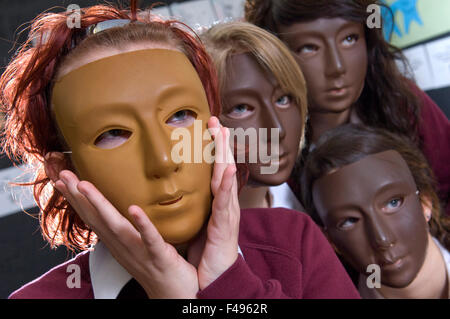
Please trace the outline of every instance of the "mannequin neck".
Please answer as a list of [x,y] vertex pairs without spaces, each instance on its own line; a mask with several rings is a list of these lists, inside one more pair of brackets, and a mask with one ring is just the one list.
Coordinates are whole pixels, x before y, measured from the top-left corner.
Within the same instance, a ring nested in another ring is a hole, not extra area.
[[378,291],[386,298],[393,299],[437,299],[448,298],[448,291],[449,287],[447,271],[445,261],[439,249],[429,233],[427,251],[424,263],[416,277],[406,288],[393,288],[382,285]]
[[269,204],[269,186],[253,186],[245,185],[242,189],[239,195],[239,202],[241,209],[250,208],[266,208],[270,207]]
[[342,112],[337,113],[327,112],[318,112],[310,111],[310,121],[312,129],[312,143],[317,143],[318,139],[327,131],[348,123],[354,123],[356,124],[361,122],[358,117],[355,111],[355,107],[353,106]]

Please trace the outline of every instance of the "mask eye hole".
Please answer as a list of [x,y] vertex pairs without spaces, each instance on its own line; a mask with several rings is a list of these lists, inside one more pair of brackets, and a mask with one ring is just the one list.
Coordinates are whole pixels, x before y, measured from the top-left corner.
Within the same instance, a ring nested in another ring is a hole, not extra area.
[[188,127],[192,125],[197,117],[196,113],[192,111],[187,109],[183,109],[183,110],[178,111],[171,116],[166,122],[169,126],[176,127]]
[[122,129],[112,129],[103,133],[97,137],[94,143],[96,146],[102,149],[112,149],[117,147],[121,145],[129,139],[132,133],[130,131]]
[[253,114],[254,110],[254,108],[247,104],[239,104],[235,106],[226,114],[231,118],[237,119],[241,119],[246,118]]
[[359,218],[353,217],[349,217],[342,220],[337,224],[337,228],[340,230],[348,230],[352,229],[359,220]]
[[277,99],[275,103],[277,107],[282,108],[287,108],[291,105],[292,101],[292,97],[289,95],[282,95]]

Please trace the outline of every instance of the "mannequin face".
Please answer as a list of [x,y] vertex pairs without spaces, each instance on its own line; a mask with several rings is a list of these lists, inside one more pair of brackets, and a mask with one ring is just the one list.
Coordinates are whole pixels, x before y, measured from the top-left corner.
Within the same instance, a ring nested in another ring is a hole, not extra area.
[[328,19],[322,18],[311,22],[297,23],[290,26],[280,26],[280,36],[295,54],[294,55],[304,74],[307,84],[309,100],[309,112],[326,112],[338,113],[349,109],[359,98],[364,87],[364,83],[367,71],[368,60],[364,29],[362,24],[339,18]]
[[224,103],[222,114],[220,118],[223,125],[232,128],[244,128],[242,129],[255,128],[257,133],[261,129],[267,129],[266,138],[260,138],[258,133],[258,140],[262,141],[262,146],[267,145],[267,154],[271,156],[271,128],[279,129],[279,164],[275,159],[273,163],[278,169],[274,174],[261,174],[261,166],[269,167],[270,163],[261,163],[259,155],[257,158],[259,162],[253,163],[247,161],[249,170],[249,180],[250,184],[278,185],[286,181],[290,175],[297,157],[301,135],[302,125],[300,110],[290,95],[282,91],[274,76],[267,73],[250,53],[231,55],[227,63],[227,81],[223,91]]
[[367,274],[366,269],[369,264],[378,264],[381,268],[381,281],[384,285],[396,288],[406,287],[415,278],[423,264],[425,258],[427,245],[427,225],[424,217],[415,182],[405,161],[396,151],[391,150],[376,154],[370,155],[359,161],[343,167],[317,180],[313,186],[313,198],[316,209],[326,228],[327,234],[347,261],[357,270],[363,274]]
[[80,179],[91,181],[121,213],[129,219],[128,207],[133,204],[141,206],[166,241],[175,244],[185,243],[196,235],[209,215],[211,198],[210,185],[212,166],[204,162],[175,164],[171,157],[171,148],[177,141],[171,141],[171,132],[178,127],[185,127],[193,133],[193,120],[202,120],[204,130],[210,115],[207,99],[201,82],[195,70],[185,55],[178,51],[163,49],[146,49],[119,54],[97,60],[80,67],[60,78],[54,86],[52,100],[56,121],[72,153],[71,158]]

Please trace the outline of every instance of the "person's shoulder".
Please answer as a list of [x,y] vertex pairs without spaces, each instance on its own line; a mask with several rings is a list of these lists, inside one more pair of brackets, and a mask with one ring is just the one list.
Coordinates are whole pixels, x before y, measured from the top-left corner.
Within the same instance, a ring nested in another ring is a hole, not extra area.
[[56,266],[38,278],[26,284],[11,294],[8,298],[11,299],[90,299],[93,295],[90,281],[89,266],[89,251],[84,251],[68,261]]
[[266,245],[289,251],[298,251],[297,248],[313,238],[320,230],[308,214],[291,209],[283,208],[262,208],[257,209],[242,209],[241,216],[240,238],[242,243]]

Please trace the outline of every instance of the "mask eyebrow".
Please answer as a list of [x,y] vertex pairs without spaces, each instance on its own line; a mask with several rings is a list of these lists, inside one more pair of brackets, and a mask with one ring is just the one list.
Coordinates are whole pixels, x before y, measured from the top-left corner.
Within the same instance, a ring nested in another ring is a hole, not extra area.
[[405,181],[401,180],[397,180],[399,181],[395,181],[388,183],[384,185],[379,189],[377,191],[374,196],[374,198],[375,198],[382,195],[387,192],[394,190],[398,190],[403,189],[404,191],[408,190],[408,193],[413,193],[416,191],[416,187],[414,187]]
[[189,101],[186,101],[186,98],[191,98],[197,101],[199,97],[202,96],[202,92],[201,92],[195,88],[195,90],[192,86],[188,86],[184,84],[179,83],[173,84],[168,85],[159,91],[157,97],[155,101],[156,105],[156,109],[159,111],[165,110],[160,106],[167,103],[172,100],[182,97],[185,102],[181,103],[187,105],[193,104]]

